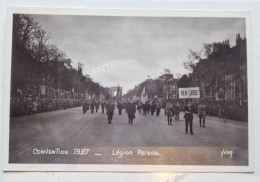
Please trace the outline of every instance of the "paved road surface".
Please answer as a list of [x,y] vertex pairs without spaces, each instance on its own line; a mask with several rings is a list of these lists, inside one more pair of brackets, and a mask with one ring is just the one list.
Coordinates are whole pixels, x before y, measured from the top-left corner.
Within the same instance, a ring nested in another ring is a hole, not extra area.
[[[159,117],[149,115],[145,116],[137,113],[133,124],[128,124],[128,119],[124,109],[122,115],[118,115],[118,111],[115,111],[114,117],[111,125],[107,125],[107,115],[99,113],[90,114],[89,111],[85,114],[82,113],[82,107],[37,114],[28,116],[23,116],[10,119],[10,149],[9,163],[37,163],[100,164],[163,164],[186,165],[248,165],[248,128],[247,123],[229,120],[225,122],[221,119],[212,117],[207,117],[206,128],[199,127],[198,115],[194,114],[194,135],[185,134],[185,125],[182,112],[180,116],[180,121],[173,120],[173,125],[168,127],[166,119],[162,111]],[[221,151],[229,151],[229,153],[221,155]]]

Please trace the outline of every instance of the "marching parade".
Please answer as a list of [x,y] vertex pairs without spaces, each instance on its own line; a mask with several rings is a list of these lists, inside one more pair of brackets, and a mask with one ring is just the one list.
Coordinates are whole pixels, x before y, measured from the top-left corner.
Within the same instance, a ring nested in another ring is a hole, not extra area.
[[[108,124],[112,123],[116,108],[120,116],[125,110],[128,115],[129,123],[132,124],[135,118],[136,112],[145,116],[148,114],[158,117],[164,115],[169,126],[173,126],[173,118],[180,121],[179,112],[185,112],[186,128],[189,125],[191,129],[190,132],[192,135],[192,122],[193,114],[198,114],[200,127],[206,127],[206,115],[227,119],[242,121],[247,121],[248,110],[247,97],[246,62],[246,38],[236,33],[235,44],[232,48],[228,39],[222,42],[204,45],[204,49],[208,47],[212,47],[213,51],[207,53],[207,59],[202,58],[199,53],[190,50],[189,58],[193,59],[198,59],[197,63],[193,62],[182,62],[185,69],[193,71],[187,74],[175,73],[170,68],[164,68],[164,72],[152,79],[149,75],[147,79],[136,81],[140,83],[133,88],[126,84],[130,79],[118,82],[127,87],[127,93],[122,94],[122,87],[116,87],[102,86],[99,82],[95,82],[92,77],[102,74],[103,79],[107,79],[106,74],[107,71],[115,72],[111,69],[116,69],[116,65],[113,61],[103,65],[93,69],[91,74],[84,74],[84,64],[79,62],[75,68],[72,66],[73,62],[54,44],[55,51],[51,53],[60,60],[54,60],[52,65],[47,58],[43,63],[31,58],[35,67],[29,68],[21,64],[31,64],[28,59],[24,59],[24,48],[30,53],[36,50],[28,50],[17,40],[24,39],[18,32],[28,28],[27,23],[33,23],[34,19],[29,16],[21,15],[15,15],[14,20],[17,24],[21,23],[21,27],[15,27],[18,31],[16,36],[21,38],[14,40],[14,52],[17,52],[12,60],[13,64],[10,106],[10,116],[15,117],[59,110],[83,106],[83,113],[88,113],[95,114],[101,108],[103,114],[108,114]],[[214,56],[233,58],[228,61],[224,62],[215,58]],[[39,31],[45,31],[36,23],[33,28]],[[121,77],[116,75],[111,83],[115,83]],[[230,51],[230,55],[226,55],[226,53],[218,50],[226,49]],[[36,37],[32,37],[26,41],[33,44],[33,39],[39,39]],[[210,64],[211,61],[219,67],[217,73],[215,67]],[[235,70],[240,68],[241,72]],[[149,71],[148,74],[153,73]]]
[[[13,117],[32,114],[57,110],[71,108],[75,107],[84,106],[83,112],[92,109],[94,114],[94,108],[98,109],[101,107],[103,115],[105,108],[106,104],[106,100],[101,100],[103,101],[92,99],[93,100],[75,99],[70,99],[48,98],[42,98],[22,97],[22,96],[17,98],[11,99],[10,116]],[[246,114],[246,107],[229,106],[218,103],[210,103],[206,106],[204,101],[204,111],[208,115],[221,118],[232,119],[236,119],[236,114],[240,114],[240,111],[242,116]],[[136,108],[138,112],[144,115],[149,111],[153,115],[157,113],[159,114],[161,109],[165,108],[166,101],[159,103],[148,101],[144,103],[135,101]],[[126,102],[119,101],[121,102],[115,102],[119,111],[119,115],[125,107]],[[180,112],[180,108],[183,108],[182,104],[177,101],[174,105],[173,109]],[[173,117],[177,118],[180,116],[176,113]],[[195,103],[194,107],[200,106],[196,103]],[[196,109],[194,112],[197,113]]]
[[165,120],[170,126],[174,126],[174,121],[179,121],[183,119],[179,117],[181,112],[184,112],[183,120],[184,118],[185,131],[186,135],[188,132],[192,135],[194,134],[193,127],[193,117],[199,117],[199,127],[206,127],[206,115],[212,116],[224,119],[232,119],[232,116],[227,108],[220,105],[205,104],[205,101],[201,100],[197,102],[192,103],[190,98],[183,101],[171,99],[164,99],[155,97],[152,99],[147,99],[147,95],[145,93],[145,88],[143,89],[144,99],[142,96],[129,99],[122,99],[122,91],[118,88],[116,96],[112,97],[108,93],[106,98],[102,95],[98,96],[100,97],[86,95],[84,99],[76,98],[67,99],[55,98],[32,98],[20,97],[17,99],[11,101],[11,116],[14,117],[23,115],[27,115],[58,110],[64,110],[75,107],[83,107],[83,114],[107,114],[107,123],[112,124],[114,114],[122,115],[123,112],[127,113],[128,123],[133,124],[137,113],[145,116],[149,114],[154,117],[162,115],[165,116]]

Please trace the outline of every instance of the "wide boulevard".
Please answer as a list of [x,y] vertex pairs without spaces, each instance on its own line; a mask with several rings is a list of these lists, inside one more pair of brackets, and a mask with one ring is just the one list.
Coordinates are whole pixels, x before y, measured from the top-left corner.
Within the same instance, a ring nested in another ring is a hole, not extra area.
[[122,115],[118,115],[118,110],[115,110],[114,117],[111,124],[107,124],[107,115],[101,113],[101,109],[96,113],[91,114],[89,111],[83,115],[81,107],[17,117],[10,119],[10,136],[9,159],[9,163],[44,163],[59,164],[63,163],[72,164],[160,164],[187,165],[248,165],[248,123],[217,118],[207,116],[205,128],[199,126],[198,114],[194,114],[193,126],[195,135],[185,134],[185,122],[183,118],[183,113],[180,113],[180,120],[178,121],[173,119],[173,125],[169,126],[162,109],[159,117],[148,113],[145,117],[143,114],[137,113],[132,125],[128,123],[127,113],[123,110]]

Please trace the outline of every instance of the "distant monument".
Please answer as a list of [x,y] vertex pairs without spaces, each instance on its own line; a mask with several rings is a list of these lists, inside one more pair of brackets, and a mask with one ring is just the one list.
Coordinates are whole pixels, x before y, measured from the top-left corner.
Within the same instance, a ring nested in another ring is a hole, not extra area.
[[122,87],[118,86],[113,86],[109,88],[109,92],[110,98],[113,98],[117,96],[118,88],[119,90],[119,97],[122,97]]

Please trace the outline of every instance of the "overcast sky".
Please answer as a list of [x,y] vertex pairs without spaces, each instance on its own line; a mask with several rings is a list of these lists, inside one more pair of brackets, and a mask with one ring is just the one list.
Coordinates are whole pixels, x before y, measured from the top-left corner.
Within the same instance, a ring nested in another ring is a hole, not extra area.
[[143,17],[101,17],[93,16],[31,15],[35,20],[39,22],[43,29],[52,34],[58,48],[64,51],[68,57],[72,59],[74,67],[79,62],[84,63],[84,73],[91,75],[95,69],[102,67],[107,64],[113,64],[113,68],[106,69],[106,72],[93,76],[93,80],[107,87],[119,85],[123,87],[123,94],[146,79],[148,75],[152,78],[156,78],[162,73],[164,68],[168,68],[174,73],[179,73],[184,74],[188,72],[183,66],[183,62],[188,60],[189,49],[198,50],[202,48],[203,43],[221,42],[226,39],[230,40],[231,45],[235,45],[235,37],[238,32],[241,36],[245,36],[245,20],[238,18],[157,18],[151,17],[147,18]]

